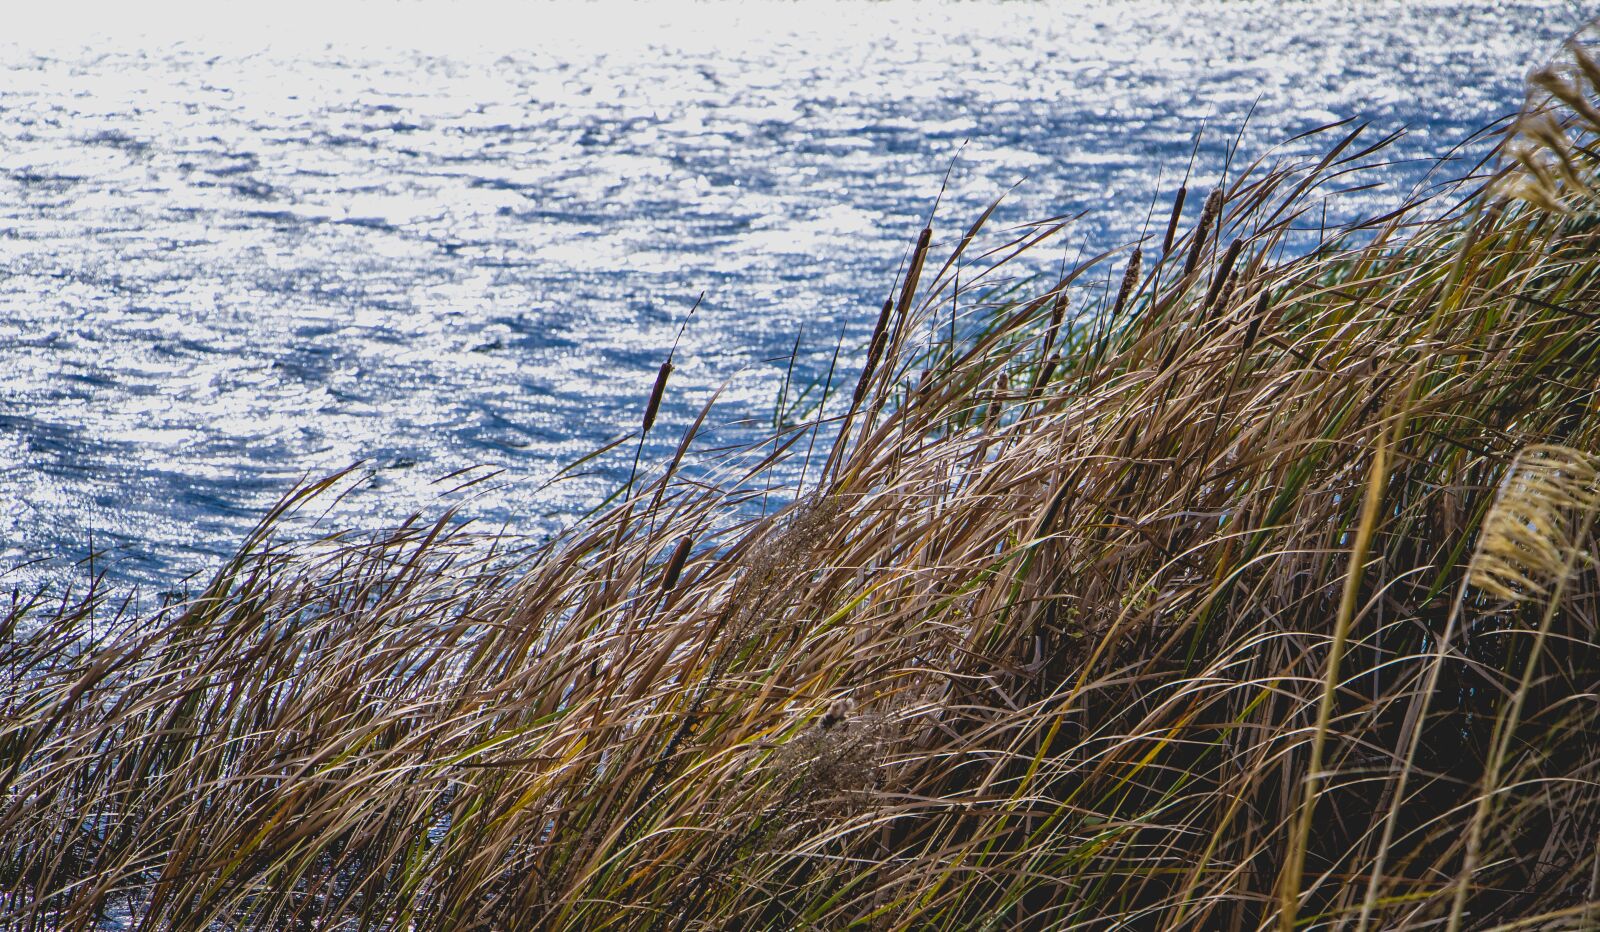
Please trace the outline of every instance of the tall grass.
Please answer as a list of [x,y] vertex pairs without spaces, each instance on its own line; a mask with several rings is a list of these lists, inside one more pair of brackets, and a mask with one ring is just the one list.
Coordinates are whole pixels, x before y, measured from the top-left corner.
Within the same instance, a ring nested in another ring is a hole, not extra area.
[[[1600,580],[1593,562],[1600,336],[1597,72],[1582,56],[1546,76],[1504,159],[1363,223],[1322,232],[1310,252],[1286,245],[1319,229],[1323,203],[1383,151],[1346,123],[1321,129],[1319,158],[1263,158],[1174,212],[1172,229],[1028,285],[1011,271],[1065,228],[1064,220],[1002,232],[923,230],[864,351],[865,366],[813,414],[712,478],[682,475],[705,414],[660,465],[557,541],[513,558],[485,557],[444,518],[294,554],[272,543],[275,521],[329,493],[333,479],[298,490],[197,597],[147,612],[118,611],[103,595],[10,605],[0,641],[0,907],[4,929],[85,929],[126,910],[137,928],[763,929],[1258,928],[1572,928],[1600,922]],[[806,481],[792,505],[760,518],[746,506],[804,458]],[[667,379],[664,365],[642,427],[649,432]]]

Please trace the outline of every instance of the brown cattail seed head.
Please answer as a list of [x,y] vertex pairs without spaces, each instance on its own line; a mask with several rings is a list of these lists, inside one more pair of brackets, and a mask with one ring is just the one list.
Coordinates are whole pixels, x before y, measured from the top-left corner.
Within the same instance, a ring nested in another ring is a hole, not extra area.
[[1136,246],[1129,260],[1112,312],[1114,318],[1123,311],[1137,284],[1141,269],[1142,259],[1142,248]]
[[1192,273],[1198,265],[1204,250],[1211,227],[1220,212],[1223,200],[1223,191],[1219,188],[1213,190],[1207,199],[1200,218],[1196,227],[1190,251],[1184,266],[1184,275]]
[[1236,268],[1231,271],[1226,280],[1218,299],[1218,306],[1225,309],[1229,306],[1237,284],[1237,282],[1240,277],[1240,269]]
[[673,368],[670,359],[661,365],[644,415],[642,433],[648,433],[654,424],[661,403],[668,378]]
[[678,542],[669,560],[663,575],[663,579],[661,588],[662,592],[669,592],[675,588],[677,584],[693,544],[692,537],[684,536]]
[[925,227],[920,233],[902,290],[898,306],[898,312],[903,315],[908,309],[915,293],[931,241],[931,227]]
[[1064,287],[1057,296],[1053,304],[1050,322],[1050,329],[1052,337],[1059,327],[1064,317],[1065,312],[1069,304],[1069,294]]
[[1186,186],[1180,186],[1176,196],[1163,243],[1162,252],[1163,256],[1170,254],[1187,192]]
[[875,360],[882,351],[887,335],[887,329],[893,308],[893,299],[886,299],[881,310],[873,331],[872,338],[869,345],[869,357]]

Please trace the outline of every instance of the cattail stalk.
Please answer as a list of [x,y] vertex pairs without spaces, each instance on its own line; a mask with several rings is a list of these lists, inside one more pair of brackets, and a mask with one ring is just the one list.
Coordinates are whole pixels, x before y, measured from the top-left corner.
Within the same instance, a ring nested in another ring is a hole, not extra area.
[[1163,242],[1162,253],[1163,257],[1170,254],[1186,197],[1187,191],[1187,186],[1180,186],[1176,196]]
[[931,242],[931,226],[927,226],[920,232],[895,310],[894,337],[888,343],[897,343],[916,290]]
[[1002,371],[997,378],[995,390],[992,394],[987,418],[990,424],[997,423],[1002,412],[1003,401],[1009,393],[1009,380],[1006,373]]
[[922,269],[925,263],[931,240],[931,227],[926,227],[920,232],[895,310],[895,330],[893,343],[898,341],[919,282]]
[[1197,268],[1207,242],[1212,224],[1217,218],[1223,201],[1223,191],[1219,188],[1213,190],[1207,199],[1193,236],[1190,250],[1184,266],[1184,275],[1190,274]]
[[931,242],[931,227],[925,227],[919,235],[896,308],[897,316],[903,320],[908,310],[915,293]]
[[[628,492],[630,496],[637,476],[643,448],[646,439],[656,419],[664,393],[668,378],[673,368],[670,353],[668,359],[661,365],[643,416],[641,430],[627,484]],[[619,522],[616,540],[620,542],[627,523],[626,519]]]
[[673,369],[670,359],[662,364],[659,370],[644,414],[641,438],[650,431],[655,421],[664,393],[668,378]]
[[1221,262],[1218,267],[1202,308],[1201,319],[1207,318],[1218,302],[1225,285],[1228,281],[1243,245],[1242,239],[1236,237],[1228,247]]
[[885,300],[872,334],[867,358],[852,398],[852,409],[860,405],[882,354],[887,336],[887,330],[894,304],[892,300]]
[[1234,268],[1227,277],[1217,301],[1217,307],[1225,309],[1229,307],[1238,281],[1241,276],[1240,269]]
[[1124,310],[1138,282],[1142,263],[1142,248],[1136,246],[1129,260],[1112,312],[1112,318],[1116,319]]
[[678,542],[668,562],[663,575],[661,590],[663,594],[670,592],[676,587],[683,569],[692,547],[693,541],[690,536],[683,536]]

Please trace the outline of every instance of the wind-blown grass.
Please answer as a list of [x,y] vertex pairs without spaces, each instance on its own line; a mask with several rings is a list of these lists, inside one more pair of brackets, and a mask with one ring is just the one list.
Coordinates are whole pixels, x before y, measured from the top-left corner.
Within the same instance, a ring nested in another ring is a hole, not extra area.
[[[853,378],[814,417],[710,481],[680,473],[704,414],[670,460],[560,539],[511,561],[483,558],[445,519],[295,555],[270,544],[276,512],[199,597],[151,612],[116,614],[102,597],[11,606],[0,632],[0,927],[88,928],[125,909],[140,928],[784,929],[805,928],[1568,928],[1600,919],[1600,641],[1593,531],[1593,455],[1600,452],[1600,262],[1592,66],[1580,58],[1560,83],[1558,121],[1525,119],[1514,158],[1287,256],[1286,240],[1318,225],[1323,200],[1382,149],[1345,124],[1322,128],[1326,156],[1238,168],[1166,235],[1086,261],[1024,296],[1009,269],[1067,226],[1060,220],[991,236],[981,220],[952,238],[923,231]],[[739,506],[807,456],[807,484],[792,506],[758,519]],[[332,480],[297,491],[280,513],[326,495]]]

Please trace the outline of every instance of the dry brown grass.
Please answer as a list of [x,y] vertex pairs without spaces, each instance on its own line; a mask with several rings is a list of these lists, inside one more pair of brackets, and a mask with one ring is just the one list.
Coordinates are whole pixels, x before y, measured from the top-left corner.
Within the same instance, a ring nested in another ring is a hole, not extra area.
[[[1587,457],[1599,452],[1600,296],[1593,114],[1565,102],[1559,140],[1531,118],[1505,180],[1444,215],[1422,199],[1283,259],[1291,227],[1372,153],[1347,126],[1321,158],[1258,163],[1226,179],[1197,222],[1179,218],[1161,255],[1105,254],[1023,299],[1001,282],[1062,224],[921,238],[866,351],[866,372],[820,416],[717,485],[677,472],[700,421],[669,464],[559,540],[507,566],[481,558],[442,521],[294,558],[268,545],[271,521],[195,600],[111,622],[103,600],[12,607],[0,646],[0,880],[6,929],[88,928],[127,902],[144,928],[870,929],[1582,927],[1600,896],[1599,601],[1591,514],[1551,532],[1502,509],[1488,554],[1527,579],[1475,587],[1466,579],[1486,516],[1519,453],[1555,443]],[[816,436],[823,438],[798,503],[769,518],[727,519]],[[1578,60],[1558,87],[1592,99],[1597,78]]]

